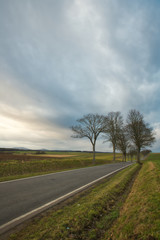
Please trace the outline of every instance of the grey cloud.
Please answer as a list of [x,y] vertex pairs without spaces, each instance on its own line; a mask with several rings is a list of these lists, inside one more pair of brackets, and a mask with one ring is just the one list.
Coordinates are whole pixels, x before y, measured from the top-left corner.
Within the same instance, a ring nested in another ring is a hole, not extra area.
[[158,123],[159,110],[156,114],[159,103],[159,92],[160,88],[159,79],[160,37],[159,22],[160,10],[158,1],[135,1],[129,2],[125,0],[120,1],[116,0],[111,1],[105,0],[100,1],[90,0],[85,1],[65,0],[59,1],[48,0],[44,1],[40,0],[31,1],[19,0],[13,1],[9,0],[0,2],[0,64],[1,102],[2,114],[6,117],[29,125],[34,129],[43,128],[58,131],[61,126],[64,130],[74,123],[76,119],[87,113],[92,112],[106,113],[110,111],[121,111],[126,114],[129,109],[136,108],[144,113],[152,123],[156,120],[151,116],[155,115]]

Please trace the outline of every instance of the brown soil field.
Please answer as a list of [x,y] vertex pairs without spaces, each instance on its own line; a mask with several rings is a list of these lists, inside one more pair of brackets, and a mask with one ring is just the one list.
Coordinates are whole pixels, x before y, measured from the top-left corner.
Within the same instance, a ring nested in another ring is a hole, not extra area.
[[[54,157],[58,158],[62,158],[69,157],[78,156],[76,155],[65,155],[61,154],[63,155],[58,154],[60,155],[57,155],[53,154],[55,155],[51,154],[40,154],[37,156],[44,157],[50,157],[54,158]],[[38,155],[32,154],[28,154],[27,155],[32,156],[36,156]]]
[[41,160],[45,160],[46,158],[50,159],[51,158],[58,158],[60,159],[68,157],[76,156],[78,155],[57,155],[47,154],[49,155],[45,154],[15,154],[9,153],[1,154],[0,152],[0,162],[13,161],[28,161],[39,160],[37,161]]

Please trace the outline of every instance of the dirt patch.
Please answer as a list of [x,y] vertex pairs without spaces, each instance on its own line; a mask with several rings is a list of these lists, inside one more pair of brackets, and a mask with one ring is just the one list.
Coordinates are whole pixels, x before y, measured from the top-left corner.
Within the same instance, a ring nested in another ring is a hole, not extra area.
[[38,155],[32,154],[27,154],[30,156],[35,156],[39,157],[37,156],[42,157],[56,158],[63,158],[76,156],[78,155],[65,155],[61,154],[63,155],[57,154],[58,155],[48,154],[36,154]]
[[155,166],[153,162],[149,162],[149,170],[151,170],[155,169]]

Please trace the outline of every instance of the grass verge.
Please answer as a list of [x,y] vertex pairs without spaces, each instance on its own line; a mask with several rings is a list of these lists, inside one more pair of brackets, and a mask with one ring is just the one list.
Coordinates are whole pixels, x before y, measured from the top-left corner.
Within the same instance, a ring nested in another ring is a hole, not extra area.
[[[83,153],[75,152],[67,153],[69,157],[64,157],[66,152],[62,152],[62,154],[58,153],[58,155],[63,156],[63,157],[54,157],[55,155],[53,151],[53,157],[47,157],[48,154],[44,154],[43,156],[39,155],[31,155],[29,151],[28,155],[25,151],[25,153],[10,153],[0,154],[0,181],[4,181],[17,179],[21,178],[28,177],[45,174],[62,171],[80,168],[93,166],[92,157],[92,153]],[[94,165],[100,165],[110,163],[112,163],[113,154],[107,153],[96,153],[96,161]],[[117,162],[121,161],[121,154],[116,154]]]
[[143,166],[139,174],[125,203],[121,211],[120,216],[109,231],[107,231],[105,235],[104,240],[148,240],[160,240],[160,154],[151,154],[146,162],[143,163]]
[[45,239],[49,240],[72,239],[84,239],[91,240],[102,238],[107,228],[109,228],[112,222],[117,218],[119,214],[119,210],[126,196],[126,189],[129,189],[132,181],[140,166],[135,164],[123,170],[108,180],[98,185],[92,189],[88,191],[87,195],[80,197],[73,204],[73,202],[59,210],[50,210],[47,215],[40,218],[36,218],[24,228],[17,233],[11,235],[9,239],[12,240],[40,240]]

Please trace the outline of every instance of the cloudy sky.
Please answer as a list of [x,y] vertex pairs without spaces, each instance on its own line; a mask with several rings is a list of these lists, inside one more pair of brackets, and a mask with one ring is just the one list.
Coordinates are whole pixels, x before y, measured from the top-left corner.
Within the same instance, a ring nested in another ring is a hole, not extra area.
[[[90,143],[86,140],[75,139],[71,138],[72,133],[69,127],[75,124],[77,119],[88,113],[106,114],[111,111],[121,111],[124,117],[130,109],[137,109],[144,115],[145,121],[150,123],[156,134],[157,141],[152,148],[153,151],[160,151],[160,0],[137,0],[131,1],[123,0],[27,0],[0,0],[0,147],[17,147],[58,149],[91,150]],[[106,151],[111,149],[109,144],[104,144],[101,138],[97,143],[97,150]]]

